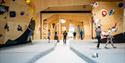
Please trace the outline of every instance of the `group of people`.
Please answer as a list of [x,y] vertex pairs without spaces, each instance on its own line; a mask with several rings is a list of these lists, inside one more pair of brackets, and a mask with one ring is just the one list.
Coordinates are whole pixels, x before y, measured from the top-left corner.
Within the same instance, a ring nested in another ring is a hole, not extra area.
[[109,43],[110,41],[113,48],[116,48],[113,43],[113,39],[112,32],[116,31],[117,29],[116,30],[116,25],[113,27],[108,29],[108,30],[105,35],[102,35],[102,31],[101,26],[97,26],[96,31],[95,29],[96,33],[96,37],[98,41],[97,46],[97,48],[99,48],[101,41],[102,43],[101,38],[103,36],[105,36],[107,40],[105,47],[106,49],[107,47],[107,46]]
[[[117,29],[116,30],[116,25],[113,27],[108,29],[108,32],[107,30],[106,35],[102,35],[102,31],[101,26],[97,26],[95,32],[96,30],[96,37],[98,41],[97,46],[98,49],[100,46],[101,41],[102,43],[101,37],[104,36],[106,37],[107,41],[105,47],[106,49],[107,47],[107,46],[109,43],[110,41],[113,48],[116,48],[113,43],[113,39],[112,32],[116,31]],[[65,30],[63,33],[63,43],[66,44],[67,34],[67,32]],[[59,33],[55,32],[54,39],[58,41],[56,42],[59,42],[58,34]],[[83,39],[83,35],[84,33],[81,29],[80,33],[80,37],[82,41]],[[50,30],[48,30],[48,39],[49,41],[48,42],[50,43]],[[74,39],[76,39],[76,32],[73,32]]]
[[[66,44],[67,34],[68,34],[65,30],[63,33],[63,43]],[[58,40],[56,41],[59,42],[58,33],[56,31],[54,35],[54,40]],[[79,34],[80,34],[80,39],[83,40],[84,36],[83,38],[84,32],[81,30]],[[48,43],[50,43],[50,30],[48,30]],[[76,32],[73,32],[73,38],[76,39]]]
[[[67,32],[65,30],[63,33],[63,43],[66,44],[67,34]],[[57,40],[57,44],[59,41],[58,34],[59,33],[55,32],[54,39]],[[50,43],[50,39],[51,33],[50,35],[50,30],[48,30],[48,43]]]
[[[84,36],[84,31],[82,29],[79,33],[80,35],[80,39],[83,40]],[[77,34],[74,30],[73,34],[73,38],[76,39],[76,34]]]

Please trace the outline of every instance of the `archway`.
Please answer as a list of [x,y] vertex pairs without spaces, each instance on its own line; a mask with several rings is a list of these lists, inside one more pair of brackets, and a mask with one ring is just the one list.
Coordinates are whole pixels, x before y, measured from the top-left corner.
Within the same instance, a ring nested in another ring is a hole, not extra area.
[[[73,27],[70,27],[70,24],[74,25],[74,28],[75,30],[74,31],[77,31],[78,35],[77,33],[77,37],[79,40],[78,26],[80,26],[80,29],[85,30],[85,39],[92,39],[93,37],[93,30],[92,19],[92,15],[91,11],[41,11],[40,16],[41,20],[40,18],[40,27],[43,29],[39,32],[41,32],[40,34],[40,38],[43,39],[47,39],[47,31],[48,29],[52,29],[51,32],[52,36],[51,39],[55,39],[52,37],[54,36],[54,32],[57,31],[59,35],[59,38],[62,39],[62,31],[63,33],[62,27],[63,29],[65,25],[67,31],[71,33],[70,34],[69,33],[70,37],[73,31],[71,32],[71,28],[73,28]],[[46,19],[45,19],[42,17],[46,14],[52,14],[54,15],[50,17]],[[62,24],[58,21],[61,19],[65,19],[66,21],[66,23],[64,24]],[[81,16],[81,17],[78,16],[82,15]],[[81,18],[82,17],[84,18]]]

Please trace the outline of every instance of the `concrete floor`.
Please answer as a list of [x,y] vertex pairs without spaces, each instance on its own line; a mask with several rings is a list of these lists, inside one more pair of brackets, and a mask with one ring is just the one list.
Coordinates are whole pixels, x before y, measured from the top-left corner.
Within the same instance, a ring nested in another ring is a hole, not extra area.
[[[97,49],[96,47],[97,43],[96,42],[98,41],[94,40],[67,40],[70,41],[66,44],[68,45],[63,45],[63,43],[61,42],[57,44],[56,45],[56,41],[51,41],[51,43],[47,43],[49,42],[45,40],[36,40],[34,41],[33,42],[33,43],[21,45],[13,46],[4,48],[0,48],[0,63],[125,63],[125,43],[117,43],[114,45],[118,48],[112,48],[111,45],[107,45],[108,49],[106,49],[104,48],[105,44],[100,44],[100,49]],[[98,58],[97,56],[98,54]]]
[[[125,63],[125,43],[117,43],[113,44],[118,48],[114,48],[110,45],[112,44],[108,44],[108,49],[104,48],[105,44],[105,43],[100,44],[100,49],[98,49],[96,48],[97,44],[97,42],[96,44],[97,40],[83,40],[85,41],[77,40],[71,40],[70,42],[70,46],[73,51],[78,55],[85,60],[90,63]],[[99,57],[96,57],[97,56]]]
[[48,43],[48,41],[42,40],[36,40],[38,41],[33,41],[33,43],[24,44],[20,45],[12,46],[10,47],[0,48],[0,63],[34,63],[34,61],[35,61],[39,58],[47,54],[53,50],[55,46],[55,45],[54,41],[53,43]]
[[63,45],[61,41],[60,44],[59,42],[53,52],[50,53],[44,57],[41,58],[34,63],[88,63],[82,59],[78,56],[72,51],[70,49],[69,45]]

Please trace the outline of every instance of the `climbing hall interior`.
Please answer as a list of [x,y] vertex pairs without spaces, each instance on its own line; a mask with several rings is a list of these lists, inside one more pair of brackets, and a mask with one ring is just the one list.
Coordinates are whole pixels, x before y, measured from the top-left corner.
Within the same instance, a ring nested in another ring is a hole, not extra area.
[[[65,54],[61,56],[69,55],[73,56],[72,59],[78,59],[78,61],[74,61],[74,63],[103,63],[102,60],[106,63],[116,63],[119,61],[116,61],[117,56],[121,58],[121,63],[124,63],[125,57],[125,5],[125,0],[0,0],[0,51],[1,49],[0,56],[0,63],[20,63],[21,60],[22,62],[23,63],[39,63],[43,61],[43,63],[52,63],[53,61],[47,59],[52,57],[50,53],[52,50],[52,54],[53,56],[62,55],[58,52],[62,52],[66,53]],[[107,43],[107,38],[109,30],[111,30],[113,39],[112,37],[113,42],[118,48],[109,50],[104,48],[106,41]],[[97,37],[97,27],[101,27],[101,42],[102,46],[100,45],[101,50],[96,49],[96,46],[98,42]],[[63,43],[64,37],[64,31],[68,32],[67,33],[66,42],[67,40],[68,45],[64,45]],[[72,63],[72,60],[67,57],[69,61],[70,62],[65,62],[66,59],[65,60],[63,56],[64,61],[60,61],[63,63]],[[14,58],[20,61],[13,62]],[[26,60],[22,59],[19,59],[19,57],[26,58]],[[42,59],[38,59],[42,57],[44,56],[46,57]],[[109,56],[105,56],[105,54],[109,54]],[[57,61],[53,63],[61,63]],[[74,31],[76,34],[76,36],[74,36]],[[55,39],[56,34],[58,38]],[[9,53],[14,52],[12,55]],[[20,52],[21,54],[17,53],[15,52]],[[32,52],[28,54],[27,53],[27,52]],[[25,56],[25,55],[30,55],[26,57]],[[80,47],[81,49],[83,51],[80,51]],[[117,54],[115,56],[115,53],[119,53]],[[12,61],[8,59],[10,59],[11,57]],[[110,60],[109,58],[114,58]],[[64,52],[65,50],[66,47],[66,52]],[[53,54],[57,54],[58,55],[53,55]],[[50,61],[51,62],[46,62],[46,61]],[[58,41],[55,40],[59,40],[59,44]],[[25,52],[24,54],[21,52]],[[42,50],[38,49],[41,48]],[[50,43],[47,42],[50,41]],[[57,34],[54,33],[56,32]],[[50,38],[49,36],[50,33]],[[82,38],[81,36],[82,33]],[[11,56],[6,56],[9,55]]]

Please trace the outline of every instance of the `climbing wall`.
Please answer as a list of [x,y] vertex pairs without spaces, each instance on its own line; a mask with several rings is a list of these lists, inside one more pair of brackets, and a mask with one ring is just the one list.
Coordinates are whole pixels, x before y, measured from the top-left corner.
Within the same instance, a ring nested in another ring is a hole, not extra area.
[[9,10],[3,14],[0,14],[0,44],[7,44],[5,43],[9,40],[13,40],[11,41],[15,40],[21,36],[27,29],[29,25],[29,23],[31,19],[32,16],[33,18],[33,10],[32,6],[26,3],[25,0],[5,0],[5,3],[0,4],[1,5],[8,6],[9,8]]

